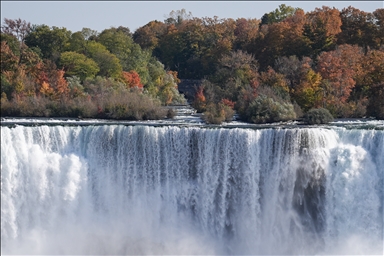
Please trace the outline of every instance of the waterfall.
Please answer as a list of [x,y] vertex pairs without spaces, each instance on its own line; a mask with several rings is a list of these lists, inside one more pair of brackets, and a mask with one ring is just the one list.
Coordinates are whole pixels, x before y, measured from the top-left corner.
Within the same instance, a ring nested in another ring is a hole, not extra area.
[[234,128],[165,127],[115,125],[83,126],[42,126],[1,127],[1,254],[208,254],[213,255],[232,254],[383,254],[383,222],[384,130],[332,128],[256,129]]

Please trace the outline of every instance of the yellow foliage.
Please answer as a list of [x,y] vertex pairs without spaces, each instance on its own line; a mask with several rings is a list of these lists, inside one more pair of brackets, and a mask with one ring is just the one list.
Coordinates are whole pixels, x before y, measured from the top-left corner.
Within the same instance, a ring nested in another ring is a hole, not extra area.
[[40,92],[45,95],[49,96],[53,94],[53,90],[50,85],[46,82],[43,82],[40,89]]

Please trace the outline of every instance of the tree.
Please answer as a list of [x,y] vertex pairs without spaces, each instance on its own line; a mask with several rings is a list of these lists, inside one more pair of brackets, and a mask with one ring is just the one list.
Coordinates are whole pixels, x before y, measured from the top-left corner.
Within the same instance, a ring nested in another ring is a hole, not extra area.
[[96,62],[100,69],[98,75],[108,77],[118,78],[121,76],[122,68],[122,67],[118,58],[113,54],[108,51],[105,46],[99,43],[94,41],[91,41],[87,43],[86,53],[87,52],[86,56],[92,59]]
[[0,54],[1,60],[1,72],[10,71],[15,71],[18,65],[19,59],[14,53],[8,45],[9,44],[5,41],[1,41],[1,46],[0,51],[1,49],[1,56]]
[[355,78],[358,71],[361,67],[362,49],[357,46],[345,45],[340,45],[335,51],[324,52],[319,55],[317,62],[317,70],[324,80],[329,81],[329,87],[323,89],[327,94],[325,97],[325,107],[335,116],[343,116],[342,109],[343,105],[346,103],[356,83]]
[[316,107],[320,107],[322,102],[322,98],[321,83],[322,79],[321,75],[317,73],[310,68],[305,75],[301,80],[299,85],[295,89],[292,93],[292,97],[305,112],[312,108]]
[[261,21],[261,25],[268,24],[270,24],[280,22],[287,18],[288,17],[293,15],[298,8],[294,8],[290,6],[286,6],[285,4],[281,4],[280,6],[273,11],[268,13],[266,13],[262,16]]
[[26,45],[31,48],[34,47],[38,48],[41,52],[43,58],[52,60],[57,62],[59,58],[61,53],[65,51],[70,39],[72,32],[66,29],[67,28],[50,27],[46,25],[40,25],[34,27],[28,35],[26,36],[25,41]]
[[95,30],[93,30],[89,28],[84,28],[80,31],[85,41],[86,40],[92,40],[98,36],[98,32]]
[[171,24],[178,25],[182,24],[183,21],[191,19],[193,17],[191,12],[189,12],[187,13],[185,9],[174,11],[173,9],[166,18],[164,22],[167,24]]
[[379,48],[383,49],[382,48],[384,44],[384,8],[378,8],[380,9],[376,9],[373,13],[374,16],[376,21],[376,26],[377,30],[376,35],[376,40]]
[[283,5],[279,5],[279,8],[276,8],[274,11],[267,13],[264,14],[261,19],[261,23],[260,26],[266,24],[271,24],[277,22],[279,22],[283,20],[291,14],[293,14],[294,8],[289,6],[288,8],[285,4],[281,4]]
[[87,53],[86,52],[86,46],[87,42],[84,37],[83,33],[79,31],[72,34],[69,40],[69,44],[66,48],[67,51],[71,51],[83,54]]
[[233,49],[236,50],[246,50],[249,46],[250,43],[254,40],[255,40],[258,35],[259,29],[260,21],[256,19],[250,19],[240,18],[236,20],[236,28],[234,29],[234,33],[235,39],[233,45]]
[[317,56],[320,52],[325,51],[333,50],[336,45],[336,36],[341,32],[341,28],[342,22],[340,16],[340,12],[335,8],[331,8],[324,6],[321,8],[317,8],[313,11],[306,14],[307,21],[304,27],[304,35],[309,41],[310,46],[312,50],[312,56]]
[[15,20],[4,18],[4,21],[5,25],[1,26],[1,31],[6,34],[13,35],[22,43],[24,43],[24,40],[31,30],[31,25],[30,23],[20,19],[15,19]]
[[134,42],[127,30],[122,27],[116,28],[112,28],[104,30],[98,37],[98,42],[102,44],[113,54],[118,58],[122,67],[122,70],[129,72],[133,70],[137,72],[140,75],[142,83],[147,83],[149,78],[147,66],[151,53],[148,51],[143,51],[140,46]]
[[269,67],[267,71],[263,72],[261,72],[260,77],[260,83],[262,86],[271,88],[274,93],[275,94],[282,99],[288,101],[290,100],[289,92],[289,88],[287,82],[287,81],[284,75],[276,72],[275,70],[270,67]]
[[167,25],[162,22],[156,21],[156,20],[148,23],[144,26],[139,28],[134,32],[133,37],[134,42],[140,45],[142,49],[147,49],[151,51],[153,51],[158,45],[158,43],[161,37],[165,34]]
[[373,84],[370,89],[370,94],[369,103],[367,109],[367,114],[370,116],[377,117],[375,118],[384,120],[384,82],[381,82],[377,84]]
[[366,51],[368,47],[376,47],[375,36],[377,33],[377,29],[374,20],[375,18],[373,14],[361,11],[358,9],[351,6],[342,10],[340,14],[342,23],[341,28],[341,33],[337,35],[338,44],[349,44],[353,45],[356,44],[363,47]]
[[283,74],[287,80],[290,91],[291,92],[296,89],[296,86],[300,84],[300,81],[302,78],[311,67],[312,63],[312,59],[308,58],[310,57],[305,57],[301,60],[295,55],[293,55],[288,57],[284,56],[279,57],[275,60],[274,69],[279,73]]
[[124,62],[130,53],[130,50],[133,43],[134,43],[132,38],[125,32],[116,28],[112,27],[113,28],[103,30],[98,36],[97,39],[98,42],[105,46],[108,51],[109,51],[117,57]]
[[8,46],[16,56],[20,56],[20,43],[16,37],[16,36],[10,34],[2,33],[1,31],[0,36],[1,42],[6,42],[6,43]]
[[123,80],[128,88],[135,88],[143,89],[143,85],[141,82],[139,74],[135,71],[132,71],[128,72],[124,71],[122,72]]
[[93,78],[99,71],[100,70],[96,62],[82,54],[74,52],[65,52],[61,54],[60,60],[60,64],[64,69],[66,71],[66,75],[69,76],[77,76],[83,81],[88,77]]
[[237,101],[238,96],[240,91],[244,86],[249,85],[253,82],[258,78],[258,64],[252,55],[242,51],[238,50],[222,57],[219,61],[217,66],[217,70],[213,76],[212,81],[214,81],[222,90],[220,94],[220,99],[225,98],[235,101]]

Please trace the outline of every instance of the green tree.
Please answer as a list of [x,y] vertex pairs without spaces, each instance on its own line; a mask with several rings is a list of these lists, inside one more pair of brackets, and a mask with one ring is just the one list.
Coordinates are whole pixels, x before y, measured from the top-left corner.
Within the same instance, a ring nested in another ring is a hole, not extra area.
[[66,71],[66,75],[69,76],[77,76],[83,81],[88,77],[93,78],[99,71],[100,70],[96,62],[82,54],[74,52],[65,52],[61,54],[60,60],[60,64],[64,69]]
[[71,31],[67,30],[66,28],[50,27],[46,25],[41,25],[37,26],[34,26],[29,34],[25,38],[25,42],[27,46],[31,48],[35,47],[40,49],[43,58],[52,60],[57,62],[59,58],[61,53],[65,51],[68,46],[71,35]]
[[79,31],[72,34],[69,40],[69,44],[66,50],[68,51],[72,51],[84,54],[86,53],[86,46],[87,42],[85,39],[83,34]]
[[150,51],[143,51],[139,45],[135,43],[130,35],[127,30],[123,29],[123,26],[118,28],[112,28],[104,30],[98,37],[98,42],[105,46],[108,50],[118,58],[122,67],[122,70],[127,71],[135,70],[140,76],[144,84],[148,82],[149,78],[148,71],[147,67],[149,59],[151,55]]
[[87,57],[91,58],[96,62],[100,69],[98,75],[108,77],[117,78],[121,77],[122,67],[118,58],[113,54],[109,52],[105,46],[99,43],[94,41],[91,41],[87,43],[86,54]]
[[286,4],[281,4],[280,6],[273,11],[268,13],[266,13],[262,16],[261,21],[261,25],[266,24],[270,24],[282,21],[288,17],[293,15],[298,8],[296,8],[289,6],[284,5]]
[[16,56],[19,56],[20,54],[20,43],[16,37],[16,36],[9,34],[8,34],[1,32],[0,35],[0,41],[2,42],[4,41]]

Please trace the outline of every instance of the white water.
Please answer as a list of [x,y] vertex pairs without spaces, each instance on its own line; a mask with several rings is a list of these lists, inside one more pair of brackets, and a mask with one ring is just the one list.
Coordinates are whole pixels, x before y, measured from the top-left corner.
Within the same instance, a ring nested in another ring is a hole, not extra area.
[[1,254],[171,254],[286,254],[383,254],[383,222],[384,130],[348,130],[341,128],[269,129],[258,130],[244,129],[217,129],[110,125],[77,127],[51,126],[1,128]]

